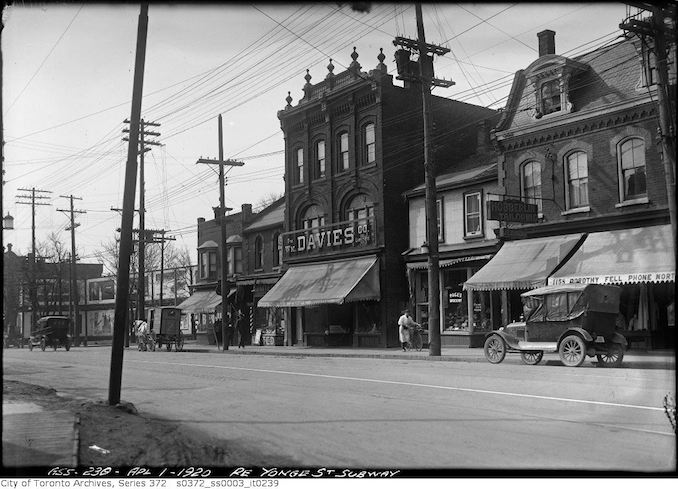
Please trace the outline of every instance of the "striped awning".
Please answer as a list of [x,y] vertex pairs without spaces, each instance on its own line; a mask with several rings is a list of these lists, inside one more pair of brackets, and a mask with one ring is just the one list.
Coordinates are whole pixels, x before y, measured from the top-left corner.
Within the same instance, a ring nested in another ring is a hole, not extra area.
[[[443,259],[439,260],[439,267],[444,268],[452,266],[460,263],[481,260],[487,260],[491,259],[495,255],[491,254],[484,254],[486,255],[472,256],[468,256],[450,259]],[[428,268],[428,261],[420,261],[418,262],[410,262],[406,263],[407,270],[423,270]]]

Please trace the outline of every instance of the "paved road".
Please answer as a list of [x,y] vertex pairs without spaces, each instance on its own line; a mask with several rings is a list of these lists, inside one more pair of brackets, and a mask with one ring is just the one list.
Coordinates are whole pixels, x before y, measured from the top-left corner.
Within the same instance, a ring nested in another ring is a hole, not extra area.
[[[287,456],[299,466],[473,469],[481,468],[663,471],[676,469],[676,440],[661,405],[664,396],[675,391],[675,370],[656,369],[602,369],[591,366],[572,368],[549,364],[537,365],[410,361],[396,359],[301,357],[125,350],[122,400],[131,402],[144,413],[181,422],[227,440],[234,440],[265,453]],[[69,352],[4,350],[4,378],[53,387],[61,393],[93,399],[108,399],[110,348],[74,348]]]

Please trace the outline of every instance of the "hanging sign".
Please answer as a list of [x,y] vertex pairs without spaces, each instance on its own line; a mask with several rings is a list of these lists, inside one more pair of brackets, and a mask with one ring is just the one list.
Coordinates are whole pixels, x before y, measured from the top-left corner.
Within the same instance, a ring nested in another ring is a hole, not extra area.
[[525,223],[538,223],[538,206],[535,204],[530,204],[517,200],[511,200],[497,201],[491,200],[487,202],[488,220],[496,220],[508,222]]

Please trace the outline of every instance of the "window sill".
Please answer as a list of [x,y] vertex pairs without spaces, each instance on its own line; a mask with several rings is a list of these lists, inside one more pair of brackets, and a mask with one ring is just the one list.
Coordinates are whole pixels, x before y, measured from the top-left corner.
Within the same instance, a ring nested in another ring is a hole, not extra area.
[[621,208],[629,206],[645,204],[649,204],[649,200],[648,197],[642,197],[640,198],[627,200],[623,202],[616,204],[615,205],[616,208]]
[[466,241],[480,240],[484,239],[484,233],[480,232],[482,233],[471,235],[466,235],[462,238]]
[[586,206],[582,207],[579,207],[571,209],[561,212],[561,215],[564,216],[573,214],[584,213],[590,212],[590,206]]

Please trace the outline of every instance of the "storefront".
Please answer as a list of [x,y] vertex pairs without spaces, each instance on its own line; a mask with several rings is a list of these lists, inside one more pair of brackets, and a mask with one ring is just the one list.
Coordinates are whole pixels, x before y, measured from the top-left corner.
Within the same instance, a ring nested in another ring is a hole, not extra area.
[[674,314],[675,296],[675,254],[672,244],[670,224],[629,229],[591,233],[586,238],[581,246],[548,280],[548,284],[585,283],[612,284],[622,286],[622,292],[618,328],[634,348],[638,342],[642,348],[674,348],[676,339]]
[[380,278],[380,259],[375,255],[354,258],[296,265],[290,266],[283,276],[258,302],[257,308],[287,308],[286,335],[289,344],[304,344],[308,346],[378,346],[382,335],[378,330],[379,314],[379,301],[381,297]]
[[[567,259],[583,238],[584,234],[570,234],[570,235],[536,238],[505,242],[493,258],[476,273],[463,283],[463,289],[468,292],[468,303],[473,305],[468,314],[478,318],[472,324],[489,325],[494,329],[520,319],[522,312],[522,303],[519,295],[526,291],[546,285],[548,278],[557,267]],[[482,331],[487,332],[489,328],[485,327]],[[500,320],[496,321],[497,316]]]
[[199,343],[206,344],[215,344],[213,325],[216,319],[220,319],[222,298],[213,290],[195,290],[193,294],[177,306],[182,309],[182,314],[186,314],[190,316],[191,331],[195,336]]

